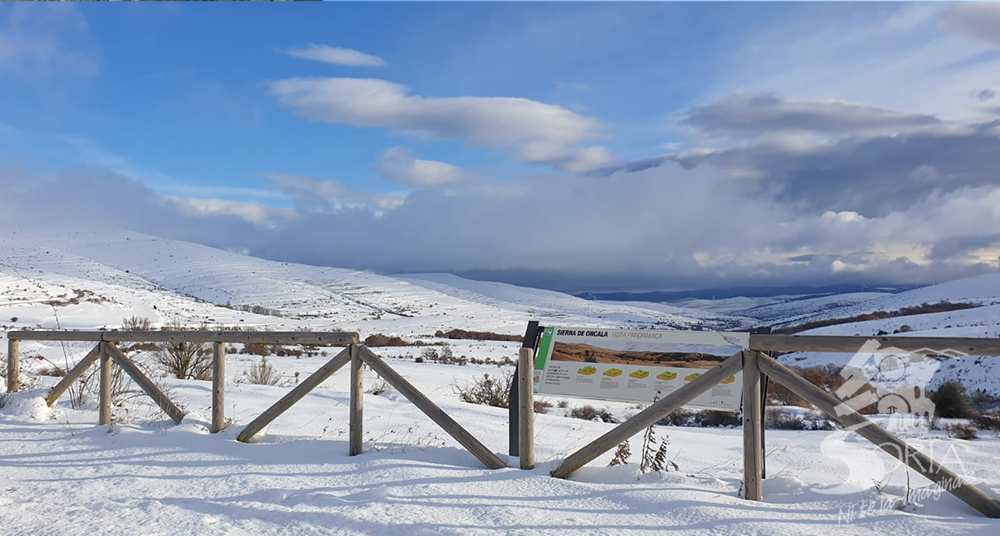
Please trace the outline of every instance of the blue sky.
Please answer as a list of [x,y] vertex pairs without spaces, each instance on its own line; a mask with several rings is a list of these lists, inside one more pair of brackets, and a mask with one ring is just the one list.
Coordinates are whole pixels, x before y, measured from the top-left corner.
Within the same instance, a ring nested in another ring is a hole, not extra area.
[[[333,5],[0,5],[0,177],[21,197],[7,196],[7,218],[21,210],[54,211],[81,198],[77,188],[106,191],[136,211],[98,222],[280,259],[391,272],[444,271],[570,290],[681,288],[753,284],[857,282],[924,283],[991,270],[1000,239],[991,220],[964,221],[971,213],[993,218],[989,203],[1000,197],[996,158],[1000,109],[1000,14],[997,5],[919,4],[421,4],[358,3]],[[362,259],[330,248],[346,240],[360,250],[380,246]],[[524,235],[549,237],[526,248]]]
[[[0,97],[13,104],[3,118],[7,125],[42,135],[77,139],[60,157],[71,163],[106,153],[128,159],[132,164],[167,176],[147,183],[160,193],[181,194],[235,188],[231,195],[247,188],[267,188],[267,173],[287,173],[336,179],[352,187],[383,193],[398,191],[400,186],[383,180],[372,167],[386,148],[409,145],[423,157],[481,170],[493,177],[508,178],[534,170],[485,147],[469,147],[462,139],[426,141],[393,135],[382,128],[367,128],[303,121],[266,93],[270,81],[293,77],[377,78],[408,86],[413,93],[430,97],[475,96],[519,97],[577,110],[606,124],[602,142],[625,159],[660,154],[663,144],[678,140],[665,134],[665,115],[693,104],[712,76],[703,59],[715,56],[749,16],[763,18],[769,15],[741,6],[691,10],[681,6],[414,4],[387,5],[360,3],[332,8],[322,5],[287,8],[166,5],[127,9],[96,5],[80,6],[74,15],[46,13],[46,17],[83,20],[87,31],[79,30],[77,21],[67,19],[64,46],[87,51],[86,65],[59,65],[50,77],[39,72],[3,84]],[[355,67],[298,59],[280,51],[313,44],[350,48],[384,59],[385,67]],[[258,199],[280,205],[282,200]]]

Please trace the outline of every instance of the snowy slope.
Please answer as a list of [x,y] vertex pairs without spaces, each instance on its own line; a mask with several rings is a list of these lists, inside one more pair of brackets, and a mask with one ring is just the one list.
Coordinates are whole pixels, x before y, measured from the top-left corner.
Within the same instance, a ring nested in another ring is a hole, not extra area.
[[[199,245],[125,232],[92,233],[78,232],[59,235],[23,234],[0,236],[0,272],[5,286],[0,288],[0,294],[19,295],[29,280],[41,285],[58,284],[60,294],[71,288],[84,288],[110,300],[97,317],[94,310],[68,305],[79,320],[72,327],[95,327],[120,322],[120,317],[141,314],[162,323],[174,319],[189,322],[249,322],[289,328],[307,326],[316,329],[349,329],[367,334],[380,332],[419,337],[454,328],[519,334],[528,320],[535,319],[552,324],[657,326],[663,328],[684,328],[715,323],[733,324],[725,316],[673,308],[669,310],[588,301],[555,292],[499,284],[479,283],[455,277],[442,280],[390,277],[359,271],[269,261]],[[22,304],[0,305],[0,318],[23,316],[27,325],[55,326],[55,318],[41,306],[47,295],[36,293],[33,310],[25,310]],[[265,307],[270,317],[250,319],[220,306],[227,303],[237,306]],[[150,304],[166,301],[157,295],[170,296],[165,310],[152,314]]]
[[904,308],[942,302],[965,303],[984,305],[1000,304],[1000,273],[992,273],[943,283],[894,294],[889,294],[836,308],[826,310],[806,318],[794,318],[779,319],[777,323],[796,324],[806,321],[842,318],[847,318],[877,311],[893,312]]
[[731,311],[734,314],[753,318],[764,324],[768,324],[776,322],[787,323],[793,323],[810,319],[826,312],[841,310],[847,307],[892,295],[885,293],[869,292],[867,293],[850,293],[800,299],[792,299],[780,302]]

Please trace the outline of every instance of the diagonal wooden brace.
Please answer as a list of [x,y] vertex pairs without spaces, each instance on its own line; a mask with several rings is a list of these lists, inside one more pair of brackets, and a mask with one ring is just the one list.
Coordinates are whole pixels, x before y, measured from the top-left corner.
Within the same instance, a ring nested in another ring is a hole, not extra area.
[[175,424],[179,424],[182,420],[184,416],[184,412],[174,404],[169,399],[141,370],[116,347],[114,343],[107,342],[105,343],[106,350],[111,357],[143,390],[146,394],[152,398],[167,415],[172,419]]
[[349,348],[345,348],[327,363],[299,384],[247,425],[236,439],[241,442],[247,442],[275,419],[337,371],[351,361],[351,356]]
[[360,358],[372,369],[393,386],[419,409],[430,418],[484,464],[487,468],[498,469],[506,467],[505,463],[423,394],[365,346],[360,346]]

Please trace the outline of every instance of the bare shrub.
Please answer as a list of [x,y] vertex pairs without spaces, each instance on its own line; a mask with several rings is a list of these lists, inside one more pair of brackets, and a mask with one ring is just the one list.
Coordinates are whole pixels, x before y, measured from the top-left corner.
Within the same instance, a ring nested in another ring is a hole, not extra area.
[[740,413],[732,412],[709,410],[704,410],[700,412],[700,426],[707,427],[735,427],[742,425],[742,417]]
[[239,354],[259,355],[265,357],[271,355],[271,347],[265,343],[254,342],[250,343],[245,343]]
[[573,408],[570,412],[568,416],[579,419],[593,421],[600,421],[610,423],[615,423],[620,422],[605,408],[597,409],[590,405],[583,405],[585,406]]
[[244,378],[247,383],[258,385],[269,385],[273,386],[278,384],[281,380],[281,374],[267,361],[266,357],[262,357],[260,362],[252,366],[243,373]]
[[978,438],[976,427],[970,424],[954,424],[944,427],[949,437],[965,440],[973,440]]
[[372,334],[364,339],[364,345],[371,347],[403,347],[410,346],[410,344],[398,336],[390,336],[379,333],[377,334]]
[[534,400],[533,407],[534,413],[545,414],[553,407],[552,403],[547,400]]
[[[100,365],[90,367],[68,390],[71,407],[76,408],[82,407],[86,398],[91,395],[98,395],[100,388]],[[126,401],[142,393],[141,391],[132,389],[132,379],[119,367],[112,364],[111,385],[111,402],[113,406],[121,406]]]
[[383,394],[387,392],[395,391],[394,387],[387,381],[383,378],[379,378],[374,384],[368,392],[372,394],[377,396]]
[[[187,379],[206,380],[211,379],[212,360],[210,344],[206,343],[194,343],[187,341],[178,341],[176,342],[167,342],[154,353],[155,360],[160,365],[170,374],[179,379]],[[173,323],[165,330],[174,331],[180,331],[190,329],[179,323]],[[207,330],[207,326],[202,326],[198,329]]]
[[626,465],[631,455],[628,439],[618,445],[609,466],[612,467],[622,465]]
[[769,408],[765,411],[764,422],[766,427],[771,429],[792,430],[833,430],[834,426],[829,419],[819,412],[810,412],[800,415],[790,413],[783,411],[779,408]]
[[640,472],[644,473],[649,472],[655,472],[668,471],[672,469],[675,471],[679,470],[678,465],[672,460],[666,459],[666,451],[670,443],[669,435],[664,435],[657,445],[657,442],[653,424],[647,428],[647,429],[644,435],[642,450],[642,457],[640,463]]
[[499,334],[492,332],[484,332],[470,331],[458,329],[453,329],[446,332],[439,330],[435,333],[435,337],[453,339],[482,340],[504,341],[513,342],[521,342],[523,337],[516,335],[511,335]]
[[682,426],[691,426],[697,417],[698,412],[683,408],[679,408],[661,419],[656,423],[661,425]]
[[46,368],[39,371],[39,374],[43,376],[62,377],[66,375],[66,371],[62,368],[56,365],[51,366]]
[[488,373],[463,386],[452,384],[453,389],[465,403],[480,404],[504,408],[509,407],[509,393],[514,377],[513,372],[508,372],[492,378]]
[[152,331],[152,321],[147,317],[134,316],[122,320],[122,331]]
[[1000,431],[1000,413],[985,413],[981,412],[974,414],[971,420],[973,424],[980,430]]

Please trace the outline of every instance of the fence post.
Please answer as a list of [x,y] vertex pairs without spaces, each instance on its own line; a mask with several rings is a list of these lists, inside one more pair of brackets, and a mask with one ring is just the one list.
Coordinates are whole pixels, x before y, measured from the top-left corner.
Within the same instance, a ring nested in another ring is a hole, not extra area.
[[99,385],[99,425],[111,425],[111,401],[112,379],[112,361],[105,342],[100,343],[100,362]]
[[[509,424],[508,428],[509,444],[508,454],[511,456],[519,456],[520,431],[519,416],[520,409],[519,398],[519,383],[515,380],[511,385],[508,395],[508,414]],[[522,342],[522,348],[534,348],[538,339],[539,321],[529,321]],[[522,369],[521,365],[515,365],[515,377],[519,377]]]
[[8,339],[8,360],[7,383],[7,393],[17,392],[19,388],[19,341]]
[[759,352],[747,350],[743,352],[743,439],[744,461],[744,496],[746,500],[762,501],[762,473],[763,455],[761,419],[762,398],[761,393],[761,377],[758,366],[758,358]]
[[215,433],[221,431],[225,426],[225,369],[226,347],[224,342],[213,342],[213,359],[212,380],[213,384],[212,401],[212,414],[211,433]]
[[349,455],[353,456],[361,454],[363,449],[363,392],[364,387],[363,376],[364,364],[360,355],[359,345],[351,344],[349,348],[351,360],[350,410],[349,417]]
[[533,469],[535,465],[534,456],[534,422],[533,399],[534,349],[522,347],[519,352],[518,373],[517,379],[519,395],[518,399],[519,421],[518,431],[519,435],[519,453],[521,469]]

